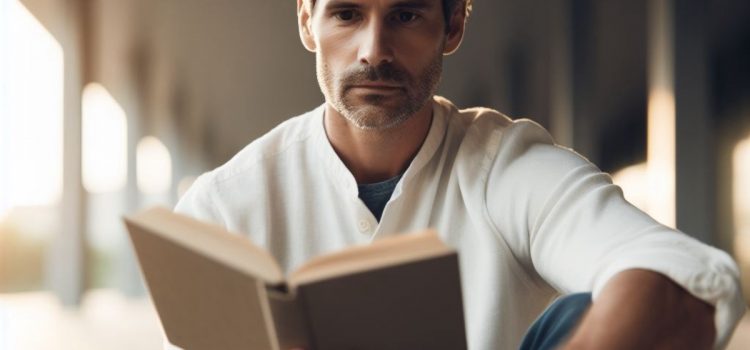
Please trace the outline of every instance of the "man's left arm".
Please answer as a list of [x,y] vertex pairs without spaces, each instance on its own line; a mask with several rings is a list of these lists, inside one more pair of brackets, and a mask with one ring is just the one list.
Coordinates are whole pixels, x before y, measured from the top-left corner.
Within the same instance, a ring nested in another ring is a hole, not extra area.
[[701,331],[706,312],[698,312],[704,304],[709,308],[712,327],[704,338],[714,341],[715,348],[724,346],[746,308],[741,294],[738,267],[728,254],[659,223],[624,199],[620,188],[612,184],[611,178],[578,154],[553,144],[542,128],[530,122],[516,122],[505,130],[488,176],[487,193],[487,208],[493,222],[518,259],[536,272],[551,286],[563,293],[592,291],[593,306],[573,344],[601,337],[619,340],[668,341],[672,332],[683,332],[693,337]]
[[694,296],[665,276],[655,272],[641,269],[632,269],[618,273],[606,283],[595,303],[591,307],[563,349],[710,349],[714,343],[716,336],[716,330],[714,324],[714,307]]

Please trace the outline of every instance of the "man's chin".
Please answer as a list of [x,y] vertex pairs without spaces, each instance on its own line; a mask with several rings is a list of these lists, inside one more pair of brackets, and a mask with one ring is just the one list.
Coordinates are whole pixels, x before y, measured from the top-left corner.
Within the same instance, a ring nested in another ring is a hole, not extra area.
[[403,109],[399,108],[395,108],[379,105],[364,105],[354,108],[350,108],[344,113],[349,121],[360,129],[369,130],[385,130],[400,125],[411,116],[405,114]]

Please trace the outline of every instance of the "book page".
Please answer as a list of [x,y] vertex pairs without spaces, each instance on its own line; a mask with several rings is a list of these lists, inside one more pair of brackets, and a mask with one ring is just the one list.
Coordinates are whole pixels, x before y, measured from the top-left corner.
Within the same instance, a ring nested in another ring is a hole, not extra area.
[[289,276],[288,281],[290,288],[306,283],[336,276],[364,271],[375,268],[394,265],[441,255],[445,255],[455,252],[440,240],[435,231],[428,230],[422,232],[398,235],[381,239],[367,245],[356,246],[334,253],[315,258],[303,265]]
[[[163,235],[155,234],[147,228],[140,226],[133,221],[127,221],[128,230],[151,296],[169,342],[184,349],[199,350],[226,349],[278,349],[278,341],[264,281],[256,277],[203,254],[198,253],[184,245],[176,243]],[[158,228],[166,229],[161,222]],[[180,225],[167,228],[175,229]]]
[[127,224],[139,227],[151,233],[162,237],[202,255],[250,275],[255,276],[269,284],[276,285],[284,282],[284,276],[282,270],[272,256],[266,251],[252,244],[248,239],[237,234],[230,233],[220,226],[205,223],[183,215],[177,214],[166,208],[155,207],[124,218]]

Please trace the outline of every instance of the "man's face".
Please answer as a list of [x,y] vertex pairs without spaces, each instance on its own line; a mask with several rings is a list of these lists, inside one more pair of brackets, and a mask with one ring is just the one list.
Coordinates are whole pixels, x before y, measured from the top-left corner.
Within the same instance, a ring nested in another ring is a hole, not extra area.
[[437,88],[442,72],[442,57],[446,42],[446,33],[441,0],[318,0],[314,9],[310,28],[315,44],[317,75],[320,87],[328,103],[355,126],[364,129],[384,130],[398,125],[419,111],[431,98]]

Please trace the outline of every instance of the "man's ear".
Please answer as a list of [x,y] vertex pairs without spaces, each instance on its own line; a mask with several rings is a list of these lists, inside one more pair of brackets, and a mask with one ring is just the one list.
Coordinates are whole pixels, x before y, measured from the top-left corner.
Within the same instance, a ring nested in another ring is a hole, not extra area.
[[307,6],[305,2],[311,0],[297,0],[297,6],[298,26],[300,38],[304,47],[311,52],[316,52],[316,46],[314,38],[312,34],[311,25],[312,27],[312,8]]
[[456,8],[450,18],[448,25],[448,31],[446,34],[445,45],[443,55],[449,55],[455,52],[459,48],[464,36],[466,20],[466,9],[462,6]]

